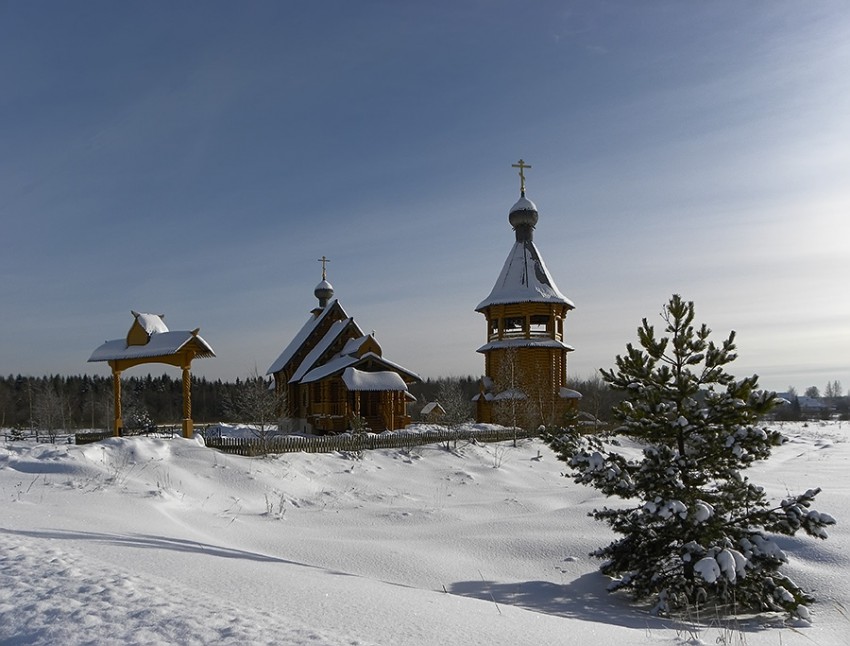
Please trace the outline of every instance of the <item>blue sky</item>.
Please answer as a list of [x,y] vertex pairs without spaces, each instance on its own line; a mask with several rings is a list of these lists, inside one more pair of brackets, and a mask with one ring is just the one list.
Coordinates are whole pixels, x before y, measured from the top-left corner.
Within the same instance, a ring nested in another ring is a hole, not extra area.
[[535,239],[561,291],[577,304],[567,320],[571,375],[588,376],[623,352],[643,317],[655,319],[672,292],[696,302],[697,316],[722,337],[736,329],[740,355],[731,372],[760,375],[766,388],[819,386],[835,378],[850,388],[850,298],[846,290],[850,252],[850,9],[845,2],[493,2],[168,2],[0,2],[0,212],[2,251],[0,374],[108,374],[108,367],[85,362],[100,342],[125,335],[134,310],[164,313],[171,329],[199,328],[219,357],[194,363],[195,374],[231,380],[268,367],[307,318],[321,273],[320,256],[329,256],[328,277],[343,305],[366,332],[374,329],[387,357],[425,376],[482,374],[485,322],[473,309],[490,291],[514,239],[506,216],[520,189],[513,162],[528,161],[528,194],[541,211]]

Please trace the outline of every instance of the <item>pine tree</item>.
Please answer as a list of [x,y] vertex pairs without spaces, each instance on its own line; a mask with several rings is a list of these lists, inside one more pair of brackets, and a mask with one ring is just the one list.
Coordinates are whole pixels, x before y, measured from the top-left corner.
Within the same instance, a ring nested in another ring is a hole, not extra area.
[[741,473],[755,461],[769,458],[771,447],[782,441],[779,433],[758,426],[760,417],[776,404],[776,394],[757,390],[757,376],[737,380],[724,370],[736,357],[733,331],[720,346],[709,340],[710,330],[704,325],[694,328],[694,305],[675,294],[661,312],[667,335],[659,338],[646,319],[638,330],[640,349],[628,343],[625,356],[616,356],[616,369],[601,372],[606,383],[627,396],[613,411],[621,426],[617,432],[634,442],[643,452],[634,458],[616,446],[605,449],[600,439],[571,434],[547,438],[560,456],[572,466],[574,480],[630,502],[630,506],[594,510],[593,517],[606,522],[622,537],[591,554],[604,560],[600,570],[613,579],[609,591],[628,590],[638,599],[655,599],[654,612],[665,613],[709,604],[730,612],[740,609],[785,611],[808,619],[806,604],[814,599],[778,570],[787,558],[771,535],[792,535],[801,529],[813,537],[827,538],[825,527],[836,521],[809,508],[819,488],[788,498],[777,505],[770,504],[764,491]]

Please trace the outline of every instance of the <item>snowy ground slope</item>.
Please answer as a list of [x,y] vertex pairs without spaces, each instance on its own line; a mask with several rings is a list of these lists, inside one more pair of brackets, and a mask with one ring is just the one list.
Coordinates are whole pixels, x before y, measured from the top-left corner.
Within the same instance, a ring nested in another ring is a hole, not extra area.
[[812,626],[766,626],[763,618],[733,627],[658,619],[605,590],[606,582],[586,553],[614,538],[605,526],[588,519],[587,511],[610,502],[560,476],[564,467],[543,444],[531,441],[478,446],[464,443],[451,452],[437,446],[369,452],[360,457],[337,454],[290,454],[261,459],[222,455],[192,440],[114,439],[87,446],[9,444],[0,451],[0,644],[435,644],[713,644],[731,637],[750,645],[846,644],[848,632],[850,517],[850,425],[785,425],[789,441],[750,474],[776,498],[816,486],[824,487],[817,508],[839,519],[826,542],[804,537],[781,540],[792,558],[786,572],[818,596]]

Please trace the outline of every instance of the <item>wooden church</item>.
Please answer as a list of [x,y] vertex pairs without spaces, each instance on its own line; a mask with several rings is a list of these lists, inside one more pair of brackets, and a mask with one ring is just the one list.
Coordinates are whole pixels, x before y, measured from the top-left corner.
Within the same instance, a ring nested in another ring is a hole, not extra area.
[[421,381],[418,375],[383,357],[382,350],[373,333],[366,335],[334,296],[334,291],[326,276],[326,258],[322,257],[322,279],[313,292],[319,303],[312,311],[308,320],[267,371],[274,379],[277,391],[286,395],[286,418],[291,422],[292,430],[317,434],[343,432],[358,425],[362,421],[372,433],[405,428],[411,419],[407,412],[407,405],[413,398],[408,391],[408,384]]
[[512,166],[520,169],[520,199],[511,207],[508,219],[515,233],[515,242],[490,293],[476,308],[486,319],[486,343],[477,350],[485,356],[485,374],[476,397],[476,414],[478,422],[537,427],[541,424],[559,423],[581,395],[567,387],[567,354],[574,349],[564,342],[564,319],[574,305],[558,288],[533,240],[533,234],[539,218],[537,207],[526,195],[524,170],[531,167],[521,160]]

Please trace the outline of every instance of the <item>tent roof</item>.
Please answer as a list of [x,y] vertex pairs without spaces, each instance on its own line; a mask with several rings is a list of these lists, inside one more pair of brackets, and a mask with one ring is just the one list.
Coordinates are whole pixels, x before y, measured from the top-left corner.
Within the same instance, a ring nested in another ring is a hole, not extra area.
[[560,292],[546,266],[539,251],[532,240],[517,240],[513,246],[498,278],[489,296],[476,306],[476,311],[482,311],[491,305],[529,302],[562,303],[571,309],[575,307],[572,301]]

